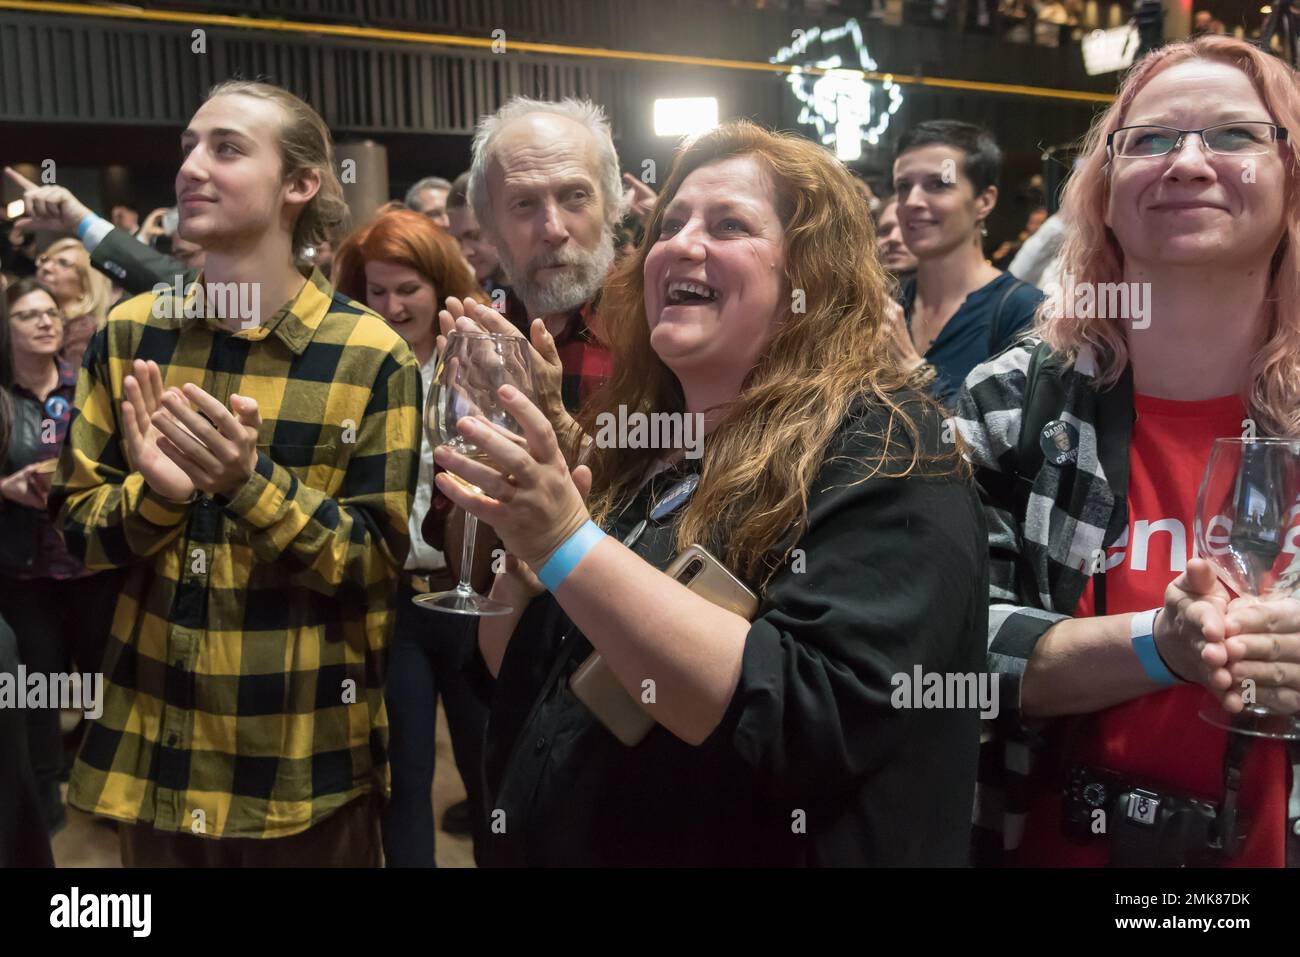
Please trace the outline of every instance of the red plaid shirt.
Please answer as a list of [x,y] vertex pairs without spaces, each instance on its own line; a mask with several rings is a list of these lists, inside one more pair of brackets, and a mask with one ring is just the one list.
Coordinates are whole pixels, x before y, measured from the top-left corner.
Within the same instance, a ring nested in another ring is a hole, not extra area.
[[[554,339],[563,370],[562,385],[562,399],[567,410],[574,414],[612,374],[612,357],[608,350],[599,340],[592,327],[598,326],[597,305],[594,301],[584,305],[572,313],[564,329]],[[445,518],[454,505],[434,486],[430,510],[421,525],[421,533],[427,542],[441,550]],[[435,475],[443,469],[435,465]]]
[[592,326],[598,327],[597,305],[593,302],[585,305],[571,315],[564,329],[555,339],[557,350],[563,369],[562,396],[565,407],[574,414],[612,374],[612,357],[607,349],[600,341]]

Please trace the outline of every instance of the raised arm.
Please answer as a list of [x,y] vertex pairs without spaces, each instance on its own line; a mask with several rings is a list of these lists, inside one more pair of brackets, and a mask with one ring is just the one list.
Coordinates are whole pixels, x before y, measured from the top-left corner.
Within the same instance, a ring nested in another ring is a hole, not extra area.
[[95,214],[66,187],[33,183],[11,168],[5,167],[5,175],[22,192],[26,215],[16,223],[20,228],[46,230],[76,235],[87,249],[93,265],[132,294],[147,293],[160,283],[170,286],[188,271],[182,263],[149,247]]

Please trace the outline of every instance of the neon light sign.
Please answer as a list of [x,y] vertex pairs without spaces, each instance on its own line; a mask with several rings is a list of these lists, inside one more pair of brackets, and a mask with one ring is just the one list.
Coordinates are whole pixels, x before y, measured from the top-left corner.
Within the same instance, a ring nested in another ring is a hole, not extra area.
[[[826,30],[816,27],[806,31],[797,29],[795,41],[770,58],[771,63],[784,64],[807,56],[810,46],[820,44],[821,57],[811,63],[793,64],[787,80],[802,106],[797,121],[815,127],[821,144],[834,147],[839,158],[846,161],[860,158],[862,141],[876,145],[903,101],[901,87],[887,74],[878,85],[868,80],[864,71],[875,72],[878,66],[867,51],[858,21],[850,19],[842,26]],[[859,67],[845,67],[845,57],[855,57]],[[851,43],[852,51],[835,52],[833,45],[838,43],[843,48]],[[806,73],[808,66],[826,71],[822,76]],[[880,104],[873,108],[873,99],[878,95]]]

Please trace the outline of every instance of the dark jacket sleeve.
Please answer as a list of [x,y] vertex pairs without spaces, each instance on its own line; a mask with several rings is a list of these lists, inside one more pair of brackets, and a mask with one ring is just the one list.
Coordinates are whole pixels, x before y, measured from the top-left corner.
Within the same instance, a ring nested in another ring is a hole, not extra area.
[[159,252],[140,242],[123,230],[114,227],[90,253],[92,264],[132,295],[149,292],[158,284],[174,285],[178,276],[182,277],[182,284],[191,281],[197,273],[192,273],[178,260]]
[[[726,714],[708,743],[731,749],[767,793],[777,798],[852,786],[888,763],[912,731],[908,711],[893,707],[894,675],[911,674],[918,663],[924,672],[973,674],[982,670],[987,613],[987,545],[983,517],[973,485],[958,475],[916,474],[905,478],[863,477],[879,446],[867,429],[851,435],[843,455],[831,460],[816,480],[809,501],[808,528],[784,566],[772,580],[746,640],[739,683]],[[938,449],[936,416],[926,421],[927,444]]]

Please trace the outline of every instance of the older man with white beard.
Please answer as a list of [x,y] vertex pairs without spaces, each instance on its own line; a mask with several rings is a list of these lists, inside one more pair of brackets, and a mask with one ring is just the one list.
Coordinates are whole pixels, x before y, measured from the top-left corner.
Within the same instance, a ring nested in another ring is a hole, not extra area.
[[[567,99],[557,103],[516,96],[477,125],[467,194],[484,238],[495,246],[507,282],[526,308],[537,371],[561,369],[560,393],[564,409],[572,414],[611,375],[611,357],[597,337],[596,300],[615,257],[614,229],[628,203],[608,122],[601,108],[587,100]],[[422,526],[423,538],[446,554],[454,574],[459,575],[462,516],[435,487],[429,512]],[[495,534],[481,523],[471,577],[476,589],[488,588]],[[465,312],[454,299],[447,307],[457,318]],[[561,435],[561,445],[568,445],[573,436]],[[575,437],[582,435],[570,418]]]
[[592,332],[595,300],[615,258],[614,230],[625,205],[624,188],[608,122],[600,108],[589,101],[570,99],[552,102],[516,97],[480,122],[474,139],[468,198],[485,236],[495,245],[509,284],[527,308],[530,319],[542,319],[563,365],[563,401],[573,412],[610,373],[610,356]]

